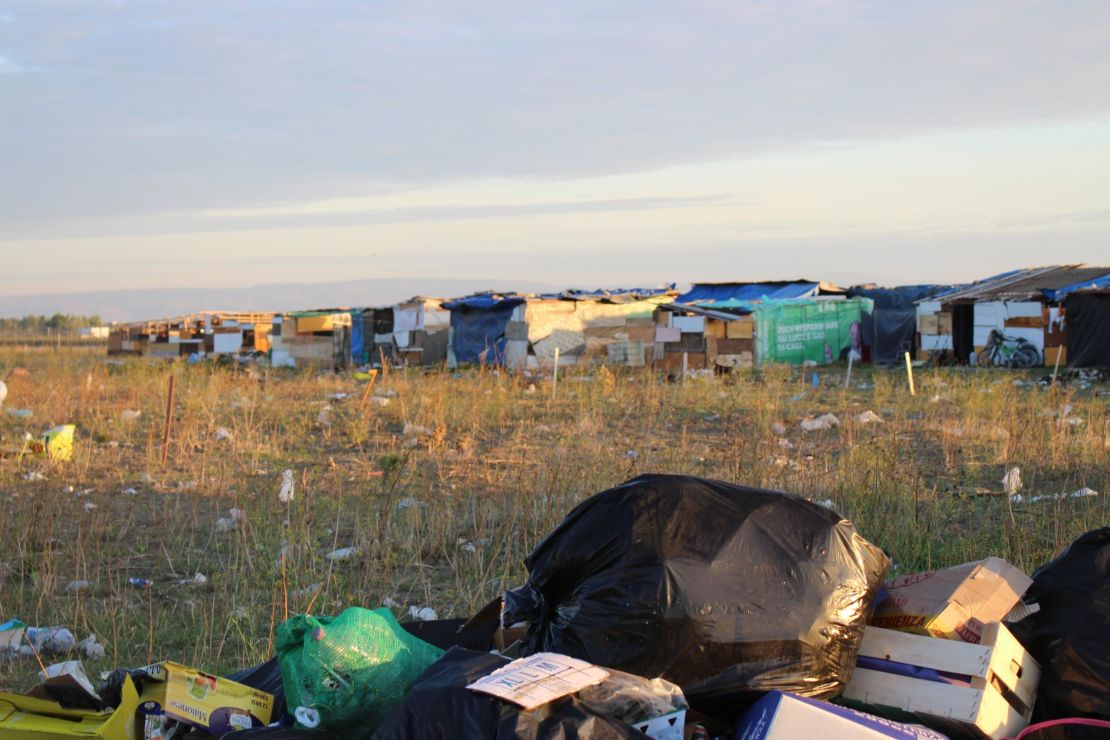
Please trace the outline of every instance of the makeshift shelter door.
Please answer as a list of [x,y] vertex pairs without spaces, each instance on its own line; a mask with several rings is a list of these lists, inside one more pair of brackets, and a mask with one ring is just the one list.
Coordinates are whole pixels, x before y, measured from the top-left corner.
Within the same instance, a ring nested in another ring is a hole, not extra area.
[[1093,293],[1075,292],[1066,298],[1067,344],[1067,367],[1110,367],[1110,293]]
[[957,364],[968,365],[970,356],[975,350],[973,342],[974,326],[974,304],[954,304],[952,308],[952,319],[953,347]]

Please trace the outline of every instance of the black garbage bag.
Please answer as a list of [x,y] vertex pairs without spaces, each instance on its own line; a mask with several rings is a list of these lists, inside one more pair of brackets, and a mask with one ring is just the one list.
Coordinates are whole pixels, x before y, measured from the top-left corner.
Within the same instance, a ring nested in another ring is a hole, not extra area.
[[552,651],[643,676],[661,676],[680,685],[694,710],[725,718],[734,717],[763,692],[775,689],[823,699],[838,696],[851,674],[867,616],[888,564],[887,557],[837,514],[795,495],[685,476],[644,475],[592,497],[580,504],[524,561],[530,574],[526,585],[505,595],[504,625],[529,621],[523,654]]
[[391,712],[373,734],[372,740],[453,740],[457,738],[480,738],[492,740],[621,740],[647,737],[620,720],[591,708],[576,695],[566,696],[529,711],[497,697],[465,689],[467,685],[512,661],[502,656],[453,647],[417,679],[405,700]]
[[1071,717],[1083,717],[1110,720],[1110,526],[1083,534],[1054,560],[1041,567],[1035,574],[1027,596],[1041,605],[1039,612],[1019,622],[1014,631],[1042,668],[1034,719],[1038,721]]

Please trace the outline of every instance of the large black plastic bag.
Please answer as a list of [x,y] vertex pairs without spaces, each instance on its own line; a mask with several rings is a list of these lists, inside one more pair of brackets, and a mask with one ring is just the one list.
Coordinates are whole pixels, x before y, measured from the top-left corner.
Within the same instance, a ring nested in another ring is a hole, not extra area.
[[643,739],[643,734],[615,718],[593,710],[573,694],[529,711],[496,697],[466,689],[467,685],[512,661],[499,655],[452,648],[417,679],[407,697],[379,726],[373,735],[373,740],[453,740],[457,738],[479,738],[493,740],[610,740]]
[[1110,719],[1110,526],[1083,534],[1058,557],[1037,570],[1027,594],[1041,606],[1039,612],[1020,622],[1015,630],[1042,669],[1034,715],[1034,721],[1071,717]]
[[580,503],[527,558],[528,583],[505,596],[504,624],[531,622],[524,643],[524,655],[549,650],[643,676],[661,676],[680,685],[693,709],[723,717],[734,716],[763,692],[776,689],[824,699],[838,695],[850,677],[868,613],[889,561],[884,554],[857,534],[851,524],[832,511],[793,495],[685,476],[644,475]]

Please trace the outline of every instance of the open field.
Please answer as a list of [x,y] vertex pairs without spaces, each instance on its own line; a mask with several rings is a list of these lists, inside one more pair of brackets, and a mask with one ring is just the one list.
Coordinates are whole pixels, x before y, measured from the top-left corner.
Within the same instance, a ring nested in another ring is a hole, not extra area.
[[[1031,571],[1079,534],[1110,521],[1108,496],[1051,499],[1084,486],[1105,493],[1110,482],[1110,411],[1105,384],[1048,388],[1012,382],[1041,376],[965,368],[919,372],[917,397],[909,397],[903,372],[857,369],[851,390],[842,389],[844,368],[819,369],[821,388],[801,384],[799,369],[778,368],[726,378],[670,383],[648,371],[595,371],[562,379],[554,401],[549,382],[472,369],[458,374],[398,370],[379,380],[374,392],[389,399],[359,406],[363,385],[352,377],[133,362],[111,365],[98,353],[76,350],[0,350],[0,375],[10,386],[5,408],[30,408],[33,418],[0,417],[0,621],[16,616],[31,625],[67,625],[79,639],[93,632],[108,651],[104,660],[85,662],[89,672],[168,658],[216,672],[261,662],[270,652],[274,629],[287,610],[336,613],[348,605],[434,606],[440,617],[466,616],[499,592],[524,580],[523,557],[582,498],[645,471],[684,473],[791,491],[832,505],[893,557],[895,573],[944,566],[995,553]],[[22,435],[68,421],[79,427],[74,458],[64,465],[18,458]],[[167,384],[171,369],[177,377],[176,417],[167,466],[159,464]],[[0,663],[0,686],[23,689],[34,680],[34,659]],[[1014,502],[1001,495],[1003,473],[1020,465],[1025,496],[1050,495],[1038,502]],[[828,411],[840,417],[840,428],[803,433],[799,421]],[[281,472],[292,469],[296,496],[289,505],[278,501]],[[324,555],[343,546],[358,548],[351,560],[328,561]],[[246,513],[237,526],[216,527],[233,507]],[[128,577],[153,578],[152,589],[131,588]],[[771,430],[776,421],[787,426],[788,449]],[[861,424],[855,417],[870,409],[884,422]],[[204,585],[179,584],[200,572],[208,578]],[[66,591],[75,579],[91,582],[85,589]]]

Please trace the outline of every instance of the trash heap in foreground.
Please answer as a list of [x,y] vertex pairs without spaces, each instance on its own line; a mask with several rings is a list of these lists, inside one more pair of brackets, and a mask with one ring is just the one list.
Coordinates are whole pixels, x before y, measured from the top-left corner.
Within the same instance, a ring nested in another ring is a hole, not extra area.
[[[337,616],[298,615],[279,626],[274,659],[226,678],[169,662],[113,671],[95,688],[76,661],[54,664],[28,695],[0,694],[0,737],[18,739],[93,737],[108,740],[227,737],[243,740],[506,738],[599,740],[609,738],[703,739],[1024,737],[1033,740],[1110,736],[1110,527],[1089,532],[1031,577],[996,557],[937,571],[886,578],[890,558],[837,514],[800,496],[690,477],[647,474],[591,497],[572,511],[527,557],[528,580],[469,619],[398,623],[389,609],[349,608]],[[12,623],[4,637],[16,647],[35,638]]]

